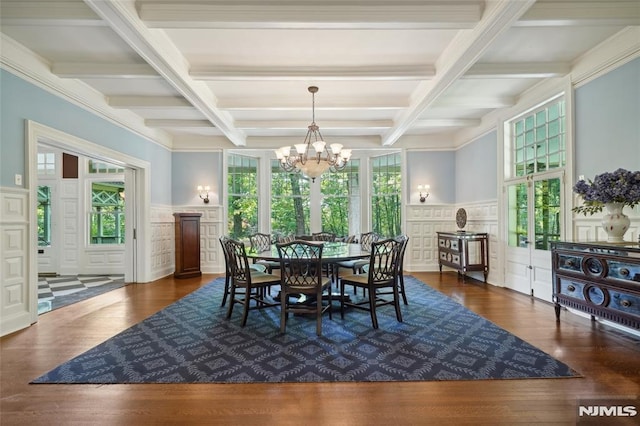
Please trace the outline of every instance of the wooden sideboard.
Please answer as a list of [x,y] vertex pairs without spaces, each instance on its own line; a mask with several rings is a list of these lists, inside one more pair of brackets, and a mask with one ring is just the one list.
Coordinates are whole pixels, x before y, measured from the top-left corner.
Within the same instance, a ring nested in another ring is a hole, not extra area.
[[555,242],[552,246],[553,290],[556,317],[559,322],[562,305],[567,307],[590,314],[593,321],[596,317],[618,323],[636,329],[640,329],[640,245],[636,243],[615,243]]
[[474,233],[462,232],[437,232],[438,248],[438,258],[440,273],[444,265],[455,269],[465,277],[467,272],[472,271],[479,271],[483,272],[485,283],[487,279],[489,265],[488,252],[488,233]]
[[174,278],[185,278],[201,276],[200,255],[200,221],[201,213],[174,213],[175,223],[175,267]]

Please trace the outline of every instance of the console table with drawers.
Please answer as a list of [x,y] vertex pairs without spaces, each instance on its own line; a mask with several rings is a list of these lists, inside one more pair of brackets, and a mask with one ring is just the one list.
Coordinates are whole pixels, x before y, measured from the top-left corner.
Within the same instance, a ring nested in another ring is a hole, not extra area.
[[558,321],[562,306],[590,314],[593,321],[596,317],[618,323],[631,328],[640,329],[640,244],[630,242],[620,243],[554,242],[552,249],[553,300],[555,304],[555,313]]
[[438,248],[438,260],[440,273],[444,265],[455,269],[466,278],[466,272],[473,271],[479,271],[483,272],[485,283],[487,279],[489,265],[488,252],[488,233],[475,233],[461,231],[457,232],[437,232]]

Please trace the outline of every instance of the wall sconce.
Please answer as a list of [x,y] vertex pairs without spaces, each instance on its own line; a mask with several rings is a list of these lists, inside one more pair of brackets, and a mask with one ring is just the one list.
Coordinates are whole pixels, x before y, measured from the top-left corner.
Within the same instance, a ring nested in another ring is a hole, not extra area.
[[430,185],[418,185],[419,195],[420,199],[419,197],[420,202],[424,203],[429,195],[431,195],[429,193]]
[[210,188],[211,187],[207,186],[198,185],[197,188],[198,193],[199,191],[199,197],[203,200],[205,204],[208,204],[210,200],[209,199],[209,192]]

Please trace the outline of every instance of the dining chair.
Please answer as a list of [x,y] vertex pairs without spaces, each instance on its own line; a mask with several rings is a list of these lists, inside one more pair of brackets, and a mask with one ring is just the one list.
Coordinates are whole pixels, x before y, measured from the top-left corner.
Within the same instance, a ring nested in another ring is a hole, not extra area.
[[[270,250],[273,240],[270,234],[260,233],[256,233],[249,236],[251,247],[254,251],[261,252]],[[275,261],[259,260],[254,262],[263,265],[267,268],[267,273],[272,273],[274,269],[280,269],[280,263]]]
[[[395,239],[402,243],[400,250],[400,256],[398,264],[398,277],[397,284],[399,293],[402,298],[404,305],[408,305],[408,302],[405,290],[403,270],[404,259],[406,248],[408,244],[409,237],[405,233],[395,237]],[[368,265],[363,266],[363,272],[368,272]],[[384,293],[377,293],[380,294],[391,294],[391,291]]]
[[[330,319],[332,318],[331,307],[331,279],[322,275],[322,259],[323,245],[313,242],[296,240],[288,243],[276,244],[280,259],[281,289],[280,293],[281,303],[281,333],[285,332],[289,313],[299,314],[306,313],[314,313],[316,317],[316,333],[319,337],[322,333],[322,314],[328,310]],[[326,303],[322,296],[327,290]]]
[[[399,303],[398,276],[398,270],[400,259],[400,254],[403,242],[391,238],[373,242],[372,245],[367,274],[355,274],[343,276],[340,281],[340,295],[341,315],[343,319],[345,306],[370,312],[373,328],[378,329],[377,308],[387,305],[394,305],[397,320],[402,323],[402,316]],[[365,289],[366,298],[362,300],[351,300],[345,297],[345,285],[351,285],[357,288]],[[392,300],[383,297],[385,289],[392,295]]]
[[[243,310],[241,326],[245,327],[249,309],[259,309],[279,306],[279,303],[266,299],[267,293],[266,289],[271,286],[280,284],[280,277],[269,273],[256,271],[250,268],[244,243],[228,238],[224,242],[228,256],[229,268],[231,278],[230,283],[229,305],[227,313],[227,319],[231,318],[235,303],[239,303],[243,305]],[[256,303],[252,306],[252,300]]]
[[312,239],[315,241],[330,241],[328,242],[336,241],[336,235],[335,233],[325,232],[320,232],[316,233],[312,233]]
[[[230,292],[230,285],[232,272],[231,269],[231,264],[228,258],[227,248],[225,242],[229,237],[223,235],[219,239],[222,249],[225,265],[225,281],[222,300],[221,307],[224,307],[227,299]],[[252,264],[248,267],[251,269],[250,273],[259,272],[266,273],[266,266],[259,264]]]
[[[339,267],[352,269],[354,275],[355,273],[361,272],[361,268],[369,262],[368,260],[355,259],[357,260],[351,260],[339,262],[335,263]],[[372,243],[376,241],[380,238],[378,234],[374,232],[369,232],[361,234],[360,243],[362,249],[366,251],[370,251]]]
[[399,255],[400,257],[398,264],[398,287],[404,303],[406,305],[408,305],[407,297],[406,295],[404,281],[403,267],[405,254],[409,239],[409,235],[403,234],[396,237],[396,240],[400,241],[402,244]]

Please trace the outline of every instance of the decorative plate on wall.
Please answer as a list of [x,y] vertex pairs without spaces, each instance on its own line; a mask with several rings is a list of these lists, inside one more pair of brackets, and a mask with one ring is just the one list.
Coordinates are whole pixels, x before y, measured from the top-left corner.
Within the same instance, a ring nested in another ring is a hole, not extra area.
[[467,218],[467,214],[465,209],[461,208],[457,210],[456,215],[456,223],[459,229],[461,230],[466,226]]

